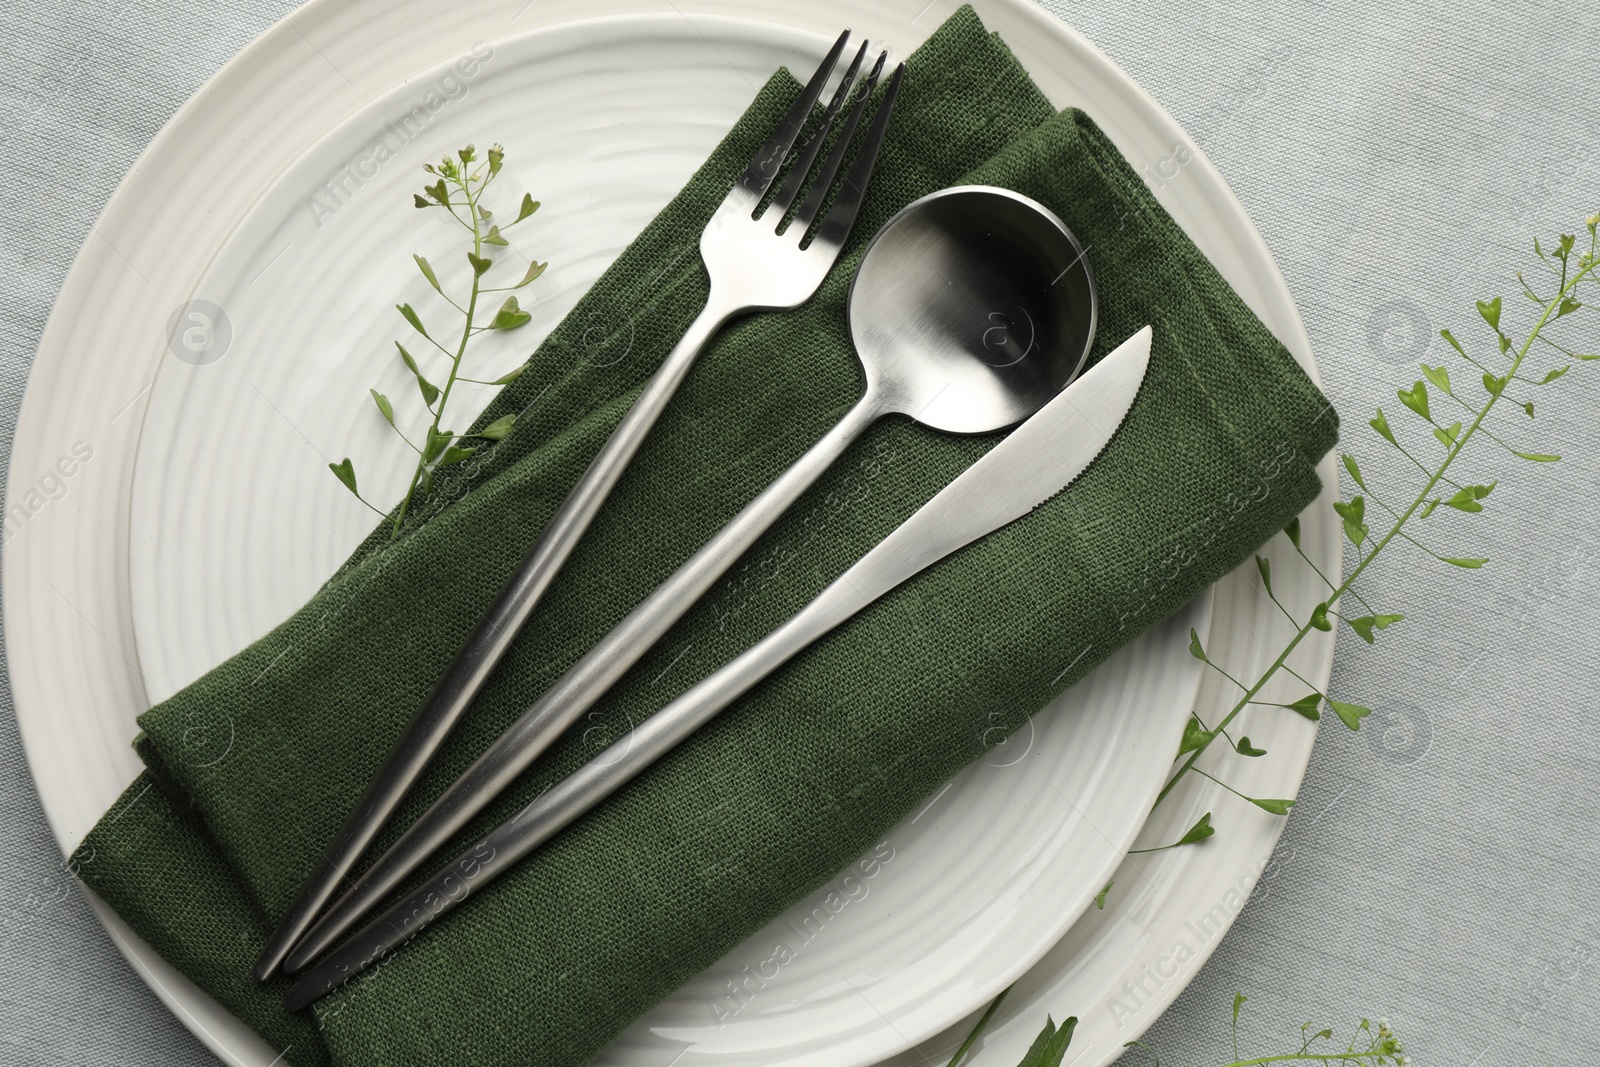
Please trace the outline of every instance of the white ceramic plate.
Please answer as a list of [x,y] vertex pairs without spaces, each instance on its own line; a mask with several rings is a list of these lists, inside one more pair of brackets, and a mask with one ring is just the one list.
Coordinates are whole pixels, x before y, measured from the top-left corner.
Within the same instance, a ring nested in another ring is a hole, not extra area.
[[[261,632],[307,594],[367,526],[323,471],[320,452],[356,454],[378,440],[338,436],[369,377],[335,358],[317,365],[316,389],[251,354],[252,284],[274,286],[276,244],[288,215],[273,200],[305,177],[304,152],[335,169],[361,149],[317,158],[314,143],[375,101],[407,99],[395,86],[490,41],[496,52],[484,79],[435,117],[447,124],[493,104],[497,60],[545,45],[506,39],[523,29],[652,4],[472,3],[443,12],[421,4],[318,0],[248,48],[170,123],[116,194],[64,287],[29,384],[13,454],[12,504],[50,472],[68,469],[8,532],[4,586],[12,673],[26,744],[48,815],[64,848],[76,842],[138,768],[126,746],[137,712]],[[1006,768],[975,769],[889,839],[895,856],[761,996],[715,1028],[719,971],[693,983],[617,1043],[614,1062],[660,1062],[663,1048],[687,1062],[865,1062],[922,1038],[974,1007],[1040,954],[1089,899],[1144,812],[1123,770],[1152,782],[1149,746],[1166,753],[1194,689],[1115,692],[1153,714],[1140,721],[1085,686],[1038,724],[1031,751],[1049,753]],[[562,177],[559,162],[518,176],[549,204],[565,188],[592,235],[562,234],[563,213],[551,211],[538,251],[566,271],[554,316],[673,191],[779,60],[806,68],[844,22],[908,51],[949,13],[942,6],[884,5],[868,13],[822,3],[803,13],[751,2],[716,9],[800,26],[804,33],[678,14],[648,31],[681,44],[651,51],[647,61],[678,70],[688,108],[650,110],[651,101],[597,103],[600,132],[552,117],[574,148],[625,147],[651,160],[650,174],[619,163],[595,189]],[[1009,1001],[990,1042],[1003,1063],[1007,1040],[1036,1029],[1044,1010],[1079,1013],[1123,978],[1117,943],[1158,942],[1185,908],[1252,865],[1275,838],[1276,823],[1240,821],[1232,852],[1210,846],[1143,865],[1148,882],[1077,925]],[[979,5],[1057,103],[1086,105],[1135,162],[1159,166],[1183,135],[1126,77],[1054,19],[1027,5]],[[1265,250],[1210,167],[1197,158],[1169,177],[1157,193],[1269,324],[1309,364],[1309,344]],[[230,1062],[267,1063],[275,1056],[106,915],[124,950],[174,1009]],[[211,284],[235,294],[236,346],[220,362],[196,369],[164,353],[169,314]],[[970,831],[978,812],[1008,827],[998,880],[963,882],[967,893],[927,892],[949,874],[943,839]],[[1258,654],[1270,621],[1239,578],[1222,584],[1218,630],[1241,655]],[[1074,1058],[1105,1063],[1182,984],[1172,977],[1102,1036],[1087,1019]],[[1055,780],[1084,806],[1070,818],[1037,806],[1051,780],[1032,768],[1087,751],[1100,754],[1099,779]],[[181,494],[153,489],[184,456],[183,423],[212,419],[217,398],[231,402],[223,444],[193,453]],[[1281,719],[1251,736],[1281,732],[1265,793],[1294,794],[1311,733]],[[324,309],[380,309],[409,279],[385,261],[368,291],[319,294]],[[581,78],[641,39],[612,25],[563,31],[596,35],[571,75]],[[320,351],[381,351],[389,329],[356,319],[335,337],[312,338]],[[1033,870],[1051,868],[1089,830],[1102,841],[1050,896]],[[953,931],[932,947],[894,939],[881,918],[915,911],[910,929]],[[136,426],[148,426],[130,535],[130,482]],[[724,962],[730,974],[771,955],[761,936]],[[1337,544],[1322,527],[1307,530],[1315,557],[1336,565]],[[372,181],[410,186],[409,160],[383,166]],[[1161,819],[1180,823],[1203,798],[1174,795]],[[292,515],[298,523],[243,541],[267,513]],[[510,113],[487,113],[466,138],[514,126]],[[327,225],[367,210],[369,183]],[[277,569],[223,566],[264,552]],[[1054,904],[1042,928],[1012,920]],[[297,455],[307,478],[288,459],[263,472],[260,457]],[[1092,804],[1123,797],[1104,818]],[[720,76],[734,91],[700,91]],[[1173,648],[1157,638],[1153,664]],[[382,244],[391,259],[411,245]]]

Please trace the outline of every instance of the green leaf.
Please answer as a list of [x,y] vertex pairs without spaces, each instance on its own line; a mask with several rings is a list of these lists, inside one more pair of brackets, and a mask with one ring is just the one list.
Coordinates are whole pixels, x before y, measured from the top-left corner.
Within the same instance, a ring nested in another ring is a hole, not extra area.
[[530,263],[522,279],[512,288],[520,288],[530,283],[541,275],[549,264],[535,261]]
[[441,453],[455,438],[453,431],[434,429],[430,428],[428,439],[423,452],[423,462],[430,462]]
[[413,257],[419,269],[434,289],[442,294],[442,289],[439,281],[433,269],[425,257],[415,253]]
[[1431,420],[1429,399],[1425,382],[1418,380],[1410,390],[1402,389],[1397,391],[1397,395],[1403,404],[1425,419]]
[[1310,620],[1310,625],[1319,630],[1326,632],[1332,630],[1332,624],[1328,617],[1328,604],[1324,602],[1318,604],[1313,610]]
[[1259,555],[1258,554],[1255,558],[1259,573],[1262,579],[1264,587],[1269,595],[1271,595],[1271,578],[1270,561]]
[[1478,301],[1477,306],[1480,316],[1498,333],[1503,300],[1498,296],[1487,302]]
[[1335,501],[1332,506],[1339,515],[1348,522],[1362,523],[1364,516],[1364,499],[1361,495],[1357,495],[1348,502],[1340,501]]
[[1424,363],[1420,365],[1426,378],[1437,388],[1448,394],[1452,391],[1447,370],[1444,366],[1434,368]]
[[1266,754],[1266,750],[1254,747],[1251,743],[1248,735],[1243,735],[1235,745],[1235,749],[1239,754],[1249,757],[1258,757]]
[[1502,393],[1508,381],[1508,377],[1498,377],[1484,371],[1482,378],[1483,386],[1490,395],[1497,397]]
[[1257,806],[1275,815],[1286,816],[1295,803],[1294,799],[1272,799],[1250,798],[1251,802]]
[[1486,558],[1462,558],[1440,557],[1442,561],[1455,566],[1466,569],[1479,569],[1490,560]]
[[1283,531],[1297,550],[1301,548],[1300,533],[1300,522],[1298,516],[1293,519],[1285,526]]
[[508,414],[495,420],[473,436],[495,441],[503,439],[511,430],[516,418],[515,414]]
[[530,216],[539,208],[540,202],[533,200],[530,194],[525,193],[520,206],[518,215],[514,222],[519,222]]
[[435,469],[458,463],[473,456],[476,452],[476,448],[450,445],[442,454],[435,465]]
[[1362,489],[1366,489],[1360,470],[1354,457],[1347,453],[1342,455],[1343,464],[1355,483]]
[[509,243],[500,233],[498,226],[492,226],[483,239],[485,243],[498,246],[505,246]]
[[329,463],[328,467],[340,482],[353,494],[359,496],[356,476],[351,459],[347,456],[339,463]]
[[1180,758],[1189,752],[1201,750],[1213,739],[1214,733],[1206,731],[1196,716],[1191,715],[1185,726],[1184,732],[1176,758]]
[[1288,705],[1289,709],[1312,721],[1319,721],[1322,698],[1319,693],[1311,693]]
[[1047,1022],[1017,1067],[1060,1067],[1077,1022],[1077,1017],[1068,1018],[1058,1030],[1047,1015]]
[[492,260],[488,258],[478,256],[471,252],[467,252],[466,256],[474,272],[475,276],[481,277],[492,265]]
[[1195,658],[1204,662],[1208,662],[1207,658],[1195,629],[1191,627],[1189,650],[1191,655]]
[[1359,730],[1360,720],[1371,714],[1371,709],[1357,705],[1336,701],[1330,698],[1328,702],[1343,723],[1350,729],[1354,731]]
[[516,298],[512,296],[507,298],[487,327],[492,330],[511,330],[524,325],[531,320],[531,313],[520,309]]
[[1094,905],[1099,910],[1103,910],[1106,902],[1107,896],[1114,884],[1114,880],[1107,882],[1095,898]]
[[518,379],[527,370],[527,364],[524,364],[501,376],[489,384],[500,385],[508,384]]
[[1514,455],[1529,461],[1546,463],[1559,461],[1561,458],[1559,455],[1523,452],[1512,450]]
[[1462,424],[1458,421],[1445,428],[1435,428],[1433,432],[1435,437],[1447,448],[1453,446]]
[[1466,354],[1462,346],[1449,329],[1441,329],[1440,336],[1444,339],[1462,356],[1466,358]]
[[402,359],[415,378],[426,405],[431,408],[439,393],[439,389],[426,379],[415,360],[403,346],[396,342]]
[[407,303],[396,305],[397,309],[411,326],[425,337],[429,336],[415,310]]
[[1211,824],[1211,813],[1207,812],[1174,844],[1179,845],[1185,845],[1200,842],[1215,834],[1215,829]]
[[374,389],[368,389],[382,415],[391,426],[395,426],[395,420],[393,406],[386,396]]
[[1380,407],[1377,411],[1376,417],[1368,422],[1371,427],[1393,445],[1399,446],[1383,412]]
[[1383,615],[1370,615],[1345,620],[1367,644],[1374,644],[1373,631],[1385,629],[1390,625],[1403,620],[1404,616],[1397,614],[1387,614]]
[[1540,385],[1544,385],[1554,381],[1566,374],[1572,365],[1568,364],[1550,371],[1536,384]]
[[1358,494],[1350,502],[1335,501],[1332,506],[1342,519],[1346,535],[1358,546],[1363,543],[1369,532],[1369,528],[1364,522],[1364,498]]

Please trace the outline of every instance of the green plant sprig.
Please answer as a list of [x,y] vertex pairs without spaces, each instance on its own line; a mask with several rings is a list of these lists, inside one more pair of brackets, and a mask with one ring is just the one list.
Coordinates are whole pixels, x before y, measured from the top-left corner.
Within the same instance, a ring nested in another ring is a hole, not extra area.
[[[493,221],[493,213],[484,203],[485,195],[503,168],[504,150],[496,143],[480,161],[474,146],[469,144],[436,165],[426,164],[422,169],[438,179],[413,197],[416,209],[442,208],[471,235],[472,245],[465,257],[471,276],[464,302],[451,296],[428,260],[418,253],[412,256],[419,271],[432,288],[464,319],[452,347],[440,341],[408,302],[395,307],[409,326],[450,361],[443,387],[431,382],[414,356],[397,340],[398,356],[413,377],[431,419],[420,443],[414,442],[398,424],[393,401],[376,389],[368,390],[382,418],[417,456],[405,495],[393,510],[390,539],[397,537],[413,500],[430,492],[435,472],[472,458],[483,445],[465,443],[474,439],[487,443],[503,439],[513,428],[515,415],[505,415],[478,431],[461,434],[443,428],[446,408],[457,381],[497,386],[514,382],[525,368],[525,363],[493,380],[467,377],[460,372],[469,342],[480,333],[512,331],[529,323],[531,314],[520,307],[516,295],[509,295],[486,321],[479,321],[479,303],[484,294],[519,291],[540,276],[548,264],[530,260],[518,283],[488,287],[483,282],[493,263],[485,247],[506,247],[509,243],[503,234],[533,215],[541,205],[525,192],[515,218],[503,228]],[[365,505],[382,516],[390,514],[362,496],[351,459],[328,465],[337,479]]]
[[[1405,1067],[1410,1061],[1386,1019],[1379,1018],[1375,1031],[1369,1019],[1362,1018],[1345,1049],[1325,1049],[1320,1043],[1333,1041],[1333,1030],[1328,1027],[1312,1033],[1310,1022],[1301,1025],[1299,1047],[1289,1052],[1246,1058],[1239,1057],[1237,1027],[1241,1008],[1248,998],[1237,992],[1233,1000],[1231,1030],[1233,1060],[1220,1067],[1260,1067],[1267,1064],[1294,1062],[1325,1063],[1358,1067]],[[1137,1040],[1124,1043],[1125,1048],[1139,1048],[1151,1055],[1154,1067],[1160,1067],[1160,1060],[1152,1049]]]
[[[1446,453],[1433,467],[1423,463],[1401,444],[1381,407],[1368,423],[1378,436],[1426,474],[1425,482],[1402,510],[1378,500],[1354,456],[1344,453],[1342,463],[1360,493],[1333,503],[1345,536],[1361,553],[1349,574],[1338,584],[1321,572],[1302,550],[1298,517],[1283,530],[1295,551],[1330,590],[1304,621],[1297,620],[1273,593],[1269,561],[1255,557],[1264,592],[1297,629],[1279,654],[1252,684],[1245,685],[1209,659],[1196,634],[1191,632],[1190,652],[1242,690],[1236,703],[1214,728],[1192,717],[1176,755],[1182,762],[1157,795],[1159,805],[1190,772],[1219,781],[1195,767],[1200,757],[1252,703],[1289,709],[1315,721],[1326,706],[1352,731],[1372,712],[1366,706],[1336,700],[1291,669],[1286,661],[1313,630],[1328,631],[1341,620],[1368,644],[1376,644],[1376,634],[1405,619],[1401,613],[1377,613],[1353,585],[1388,546],[1401,540],[1441,563],[1473,571],[1489,562],[1487,558],[1443,555],[1427,547],[1407,529],[1443,506],[1468,514],[1480,513],[1497,484],[1460,484],[1447,476],[1468,443],[1481,434],[1522,460],[1544,463],[1559,461],[1559,456],[1515,448],[1484,424],[1503,399],[1518,406],[1533,419],[1534,403],[1512,396],[1514,389],[1543,387],[1563,377],[1575,363],[1565,363],[1533,378],[1521,373],[1535,344],[1542,343],[1574,361],[1594,361],[1600,355],[1579,353],[1551,339],[1545,332],[1552,324],[1587,307],[1579,299],[1581,287],[1600,285],[1600,275],[1596,275],[1600,214],[1585,220],[1590,242],[1587,252],[1579,252],[1574,235],[1562,235],[1548,252],[1536,238],[1533,245],[1539,262],[1556,283],[1553,295],[1542,295],[1518,273],[1523,295],[1539,307],[1538,318],[1520,344],[1502,327],[1503,299],[1477,302],[1478,315],[1493,333],[1501,373],[1474,357],[1448,328],[1439,332],[1454,354],[1480,372],[1484,398],[1474,405],[1461,395],[1446,366],[1420,365],[1424,378],[1396,392],[1401,404],[1426,423]],[[1289,704],[1259,700],[1262,690],[1282,670],[1308,686],[1313,692]],[[1445,425],[1432,409],[1430,387],[1464,411],[1463,418]],[[1374,538],[1365,505],[1370,499],[1392,518],[1387,530]],[[1294,801],[1238,795],[1272,814],[1287,815]],[[1209,812],[1183,838],[1164,848],[1194,843],[1214,832]],[[1239,754],[1252,757],[1266,754],[1243,737],[1230,743]],[[1347,594],[1368,613],[1356,617],[1341,613],[1338,606]]]

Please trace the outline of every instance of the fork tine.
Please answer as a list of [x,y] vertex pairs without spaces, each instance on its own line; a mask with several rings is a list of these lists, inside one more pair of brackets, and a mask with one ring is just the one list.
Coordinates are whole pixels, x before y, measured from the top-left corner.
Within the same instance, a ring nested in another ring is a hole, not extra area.
[[[835,204],[826,217],[815,238],[841,245],[852,224],[874,165],[904,72],[903,62],[897,68],[854,162],[841,187]],[[810,227],[827,195],[887,59],[887,50],[880,53],[872,71],[863,82],[850,116],[840,134],[818,180],[797,215],[794,224],[803,232]]]
[[776,209],[779,223],[797,196],[828,133],[849,95],[870,43],[864,40],[843,76],[817,128],[806,144],[771,206]]
[[752,158],[738,184],[759,199],[765,195],[821,93],[823,87],[833,70],[850,34],[847,28],[840,35],[810,80],[773,133]]

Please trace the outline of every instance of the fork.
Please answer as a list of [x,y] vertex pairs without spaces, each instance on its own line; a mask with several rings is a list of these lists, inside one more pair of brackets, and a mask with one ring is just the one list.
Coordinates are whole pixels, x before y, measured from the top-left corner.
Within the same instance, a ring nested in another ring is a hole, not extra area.
[[[761,208],[845,48],[851,31],[843,31],[771,136],[760,147],[701,233],[700,250],[711,281],[709,299],[569,494],[389,754],[276,929],[251,973],[261,983],[274,975],[403,798],[503,656],[707,343],[727,320],[751,310],[794,308],[811,297],[836,261],[865,194],[904,65],[898,67],[870,131],[841,182],[834,182],[888,55],[885,50],[850,97],[868,47],[864,41],[843,76],[814,133],[802,147],[773,200]],[[850,109],[816,178],[789,226],[783,225],[847,99]],[[809,242],[804,239],[834,188],[834,201]]]

